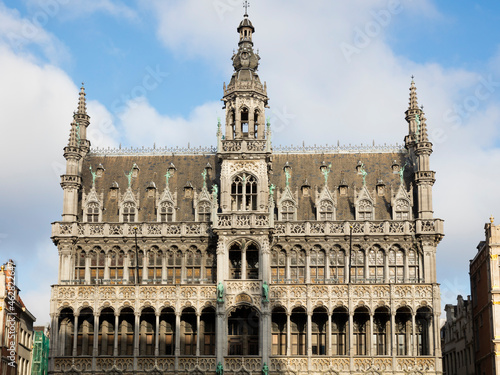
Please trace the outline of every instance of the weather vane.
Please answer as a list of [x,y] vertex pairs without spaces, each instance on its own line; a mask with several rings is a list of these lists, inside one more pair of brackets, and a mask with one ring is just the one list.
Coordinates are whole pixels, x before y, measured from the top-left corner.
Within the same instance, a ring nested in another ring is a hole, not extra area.
[[249,2],[245,0],[243,3],[243,7],[245,8],[245,15],[243,16],[248,17],[248,12],[247,14],[248,7],[251,5],[248,3]]

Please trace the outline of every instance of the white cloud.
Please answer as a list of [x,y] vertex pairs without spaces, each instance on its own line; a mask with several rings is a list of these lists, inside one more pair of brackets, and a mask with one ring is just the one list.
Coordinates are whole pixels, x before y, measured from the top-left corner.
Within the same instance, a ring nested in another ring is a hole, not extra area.
[[42,18],[35,13],[31,18],[22,18],[17,10],[7,8],[3,3],[0,3],[0,43],[6,44],[19,53],[23,53],[28,58],[33,59],[32,55],[29,51],[34,46],[40,48],[44,56],[52,62],[58,62],[67,60],[69,56],[67,49],[54,35],[44,29],[45,24],[51,16],[44,12]]
[[131,145],[139,146],[141,145],[152,147],[154,142],[157,147],[173,146],[186,147],[189,141],[191,146],[200,146],[215,145],[216,139],[217,124],[216,120],[221,111],[219,102],[210,102],[195,108],[187,118],[162,115],[144,99],[138,99],[128,102],[126,108],[119,116],[121,128],[123,128],[125,137]]

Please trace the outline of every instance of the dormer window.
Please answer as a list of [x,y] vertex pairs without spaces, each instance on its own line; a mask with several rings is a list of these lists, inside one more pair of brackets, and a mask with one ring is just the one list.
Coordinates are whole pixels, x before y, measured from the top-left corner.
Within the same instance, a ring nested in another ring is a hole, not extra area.
[[87,204],[86,213],[86,221],[90,223],[97,222],[99,221],[99,210],[100,212],[99,203],[97,202],[91,202]]
[[319,209],[319,220],[323,221],[328,220],[333,220],[333,202],[332,202],[328,200],[323,200],[320,202]]
[[358,214],[357,219],[360,220],[373,220],[373,205],[369,200],[365,199],[364,199],[359,202],[358,207]]
[[234,177],[232,182],[231,193],[231,207],[233,211],[249,211],[257,209],[257,182],[256,178],[252,175],[247,174],[243,173]]
[[136,207],[134,203],[132,202],[125,202],[122,207],[123,217],[123,222],[135,222],[136,220]]
[[209,222],[210,220],[211,213],[210,206],[211,208],[210,202],[206,201],[203,201],[198,204],[198,221]]
[[395,215],[394,219],[397,220],[409,220],[410,218],[410,204],[407,200],[403,199],[398,199],[396,202],[394,209]]
[[284,221],[290,221],[294,220],[295,208],[295,206],[292,201],[286,200],[288,201],[284,201],[281,205],[281,220]]
[[170,202],[164,202],[160,204],[159,213],[161,223],[162,222],[170,222],[174,221],[174,208],[172,203]]

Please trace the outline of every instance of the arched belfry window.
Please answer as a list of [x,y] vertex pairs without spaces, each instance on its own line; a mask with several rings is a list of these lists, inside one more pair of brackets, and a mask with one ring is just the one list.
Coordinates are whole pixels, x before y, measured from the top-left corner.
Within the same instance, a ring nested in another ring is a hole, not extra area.
[[260,123],[258,122],[260,121],[259,112],[258,110],[255,110],[254,115],[254,138],[258,138],[258,131]]
[[258,189],[257,179],[252,175],[243,173],[234,177],[232,181],[231,194],[231,206],[233,211],[249,211],[257,209],[257,187]]
[[244,137],[248,137],[249,127],[249,113],[247,108],[243,108],[241,112],[241,126],[242,136]]

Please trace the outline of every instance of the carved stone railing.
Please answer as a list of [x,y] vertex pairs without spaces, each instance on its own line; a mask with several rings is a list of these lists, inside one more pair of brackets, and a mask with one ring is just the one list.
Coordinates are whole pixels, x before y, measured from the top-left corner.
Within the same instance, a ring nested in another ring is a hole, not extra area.
[[288,236],[317,235],[327,234],[332,235],[350,235],[352,225],[352,235],[371,235],[375,234],[384,235],[403,235],[426,234],[443,234],[443,220],[439,219],[418,219],[414,221],[320,221],[305,221],[275,222],[275,234]]
[[216,285],[126,285],[114,286],[92,285],[56,285],[52,287],[52,299],[59,307],[67,303],[72,304],[74,300],[78,304],[92,300],[99,306],[111,301],[119,304],[124,300],[138,300],[139,304],[151,303],[152,305],[163,306],[165,301],[169,301],[173,306],[177,300],[200,304],[200,306],[207,303],[215,305],[216,297]]
[[158,237],[162,236],[175,237],[193,237],[208,236],[209,223],[192,222],[160,223],[162,222],[142,223],[100,223],[56,222],[52,224],[52,237],[70,236],[91,237],[134,237],[135,233],[135,227],[137,227],[137,235],[141,237]]
[[430,284],[387,284],[383,285],[361,284],[340,284],[336,285],[320,284],[296,284],[292,285],[280,284],[271,284],[269,290],[269,297],[271,304],[275,303],[287,306],[300,302],[307,307],[306,301],[310,301],[312,306],[323,304],[330,307],[335,307],[339,302],[343,302],[347,306],[349,298],[356,303],[360,301],[369,306],[376,306],[380,301],[384,301],[387,305],[394,304],[395,307],[401,300],[413,307],[421,306],[423,301],[432,307],[432,301],[439,296],[439,288]]
[[351,367],[357,373],[364,373],[371,370],[374,373],[393,373],[393,369],[398,372],[405,372],[426,373],[426,371],[435,371],[437,359],[434,357],[397,357],[394,362],[392,357],[384,356],[369,357],[327,356],[300,357],[284,356],[272,356],[270,359],[270,372],[283,373],[290,371],[300,373],[307,373],[309,368],[312,373],[339,373],[350,372]]
[[233,357],[229,356],[224,358],[224,369],[225,371],[237,373],[238,371],[242,370],[246,371],[250,373],[255,372],[260,372],[262,369],[262,361],[260,357]]
[[222,151],[227,152],[233,152],[238,153],[242,152],[247,153],[259,152],[260,153],[268,151],[269,152],[271,151],[269,142],[265,140],[222,140]]
[[214,228],[220,228],[218,229],[229,228],[268,228],[270,225],[269,214],[265,213],[236,213],[232,214],[217,214],[217,222],[214,226]]
[[315,145],[277,145],[273,146],[273,152],[276,154],[288,154],[292,153],[301,154],[329,153],[338,154],[367,153],[408,153],[404,146],[396,143],[395,145],[386,145],[388,144],[380,145],[339,145]]

